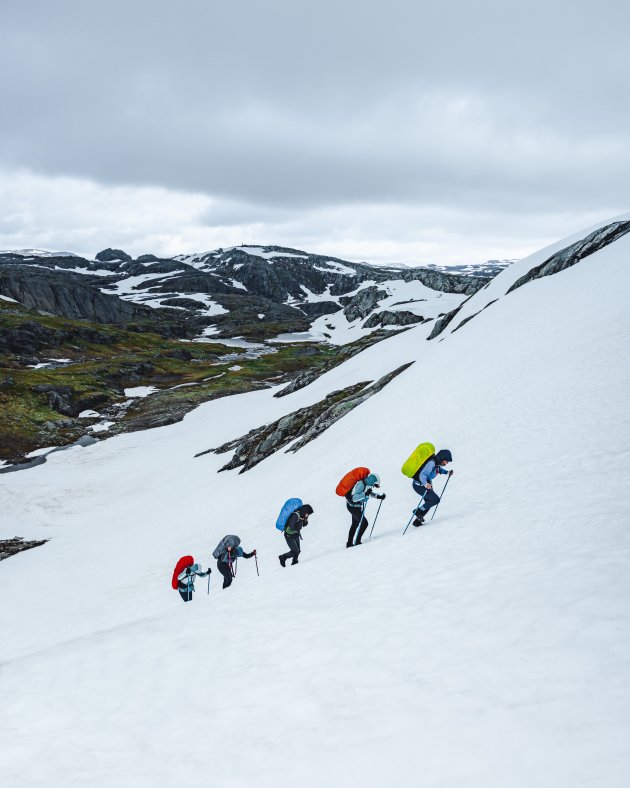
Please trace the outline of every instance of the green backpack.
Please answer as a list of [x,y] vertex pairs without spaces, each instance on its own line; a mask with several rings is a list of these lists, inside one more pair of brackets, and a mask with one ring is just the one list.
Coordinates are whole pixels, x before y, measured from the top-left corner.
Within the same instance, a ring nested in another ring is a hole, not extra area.
[[402,466],[401,470],[404,475],[412,479],[422,467],[436,452],[435,446],[432,443],[427,442],[419,444]]

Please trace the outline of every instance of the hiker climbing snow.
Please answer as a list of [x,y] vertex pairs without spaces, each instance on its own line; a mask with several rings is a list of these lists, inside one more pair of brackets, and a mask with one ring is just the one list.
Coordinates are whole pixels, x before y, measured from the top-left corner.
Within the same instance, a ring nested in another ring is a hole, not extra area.
[[181,597],[184,602],[191,601],[195,590],[194,583],[196,576],[201,577],[209,576],[211,572],[210,568],[204,573],[201,565],[194,562],[193,556],[183,556],[177,563],[173,573],[172,584],[172,588],[178,590]]
[[440,503],[440,498],[434,491],[432,482],[438,474],[452,476],[453,470],[447,471],[445,467],[452,459],[451,451],[444,449],[439,451],[424,462],[413,477],[412,485],[415,492],[421,496],[421,501],[414,513],[415,517],[412,524],[416,527],[423,525],[425,517],[431,508]]
[[346,506],[351,515],[352,521],[348,536],[346,547],[362,544],[362,538],[368,526],[368,521],[365,515],[365,510],[370,497],[383,501],[386,497],[384,493],[374,493],[374,488],[380,488],[380,476],[364,467],[360,467],[352,470],[344,476],[337,486],[336,493],[346,498]]
[[237,559],[241,557],[248,559],[256,556],[256,549],[249,553],[244,551],[240,545],[241,541],[240,537],[233,535],[225,535],[213,552],[213,556],[217,561],[217,567],[223,578],[223,587],[224,589],[230,586],[236,574]]
[[[289,551],[279,556],[279,561],[284,568],[287,560],[292,557],[291,565],[298,564],[299,555],[301,550],[300,546],[301,534],[302,529],[308,525],[308,521],[309,515],[313,514],[313,508],[308,504],[302,504],[301,499],[289,499],[283,507],[277,521],[276,526],[278,529],[282,528]],[[288,509],[298,503],[298,506],[288,513]]]

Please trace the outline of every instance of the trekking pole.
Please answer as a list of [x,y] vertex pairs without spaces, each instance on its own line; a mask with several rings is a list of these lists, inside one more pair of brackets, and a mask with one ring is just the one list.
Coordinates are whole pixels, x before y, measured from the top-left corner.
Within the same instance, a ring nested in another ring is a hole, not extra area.
[[420,502],[419,503],[414,509],[411,516],[404,529],[402,535],[406,535],[405,534],[414,517],[417,513],[419,507],[424,500],[427,491],[425,488],[425,492],[421,498]]
[[374,529],[380,510],[382,504],[384,499],[381,499],[379,503],[379,504],[376,515],[374,519],[372,527],[370,533],[369,538],[371,540]]
[[362,508],[362,512],[361,517],[359,521],[355,535],[355,539],[353,543],[356,547],[356,543],[359,538],[359,535],[362,522],[364,518],[364,515],[366,507],[368,502],[366,497],[366,499]]
[[208,586],[207,593],[209,596],[210,588],[210,568],[208,571]]
[[452,474],[450,472],[447,479],[447,480],[442,491],[442,496],[441,494],[440,500],[434,510],[431,518],[431,522],[434,516],[445,493],[445,491]]
[[259,575],[259,570],[256,551],[254,551],[254,556],[256,565],[257,575],[258,577]]

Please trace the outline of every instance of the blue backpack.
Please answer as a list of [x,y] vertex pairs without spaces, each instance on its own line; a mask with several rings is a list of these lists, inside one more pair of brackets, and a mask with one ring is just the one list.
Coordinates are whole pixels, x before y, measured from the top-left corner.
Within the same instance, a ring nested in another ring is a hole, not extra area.
[[280,531],[284,531],[285,526],[288,519],[291,514],[303,505],[302,499],[296,498],[291,498],[284,503],[276,522],[276,528]]

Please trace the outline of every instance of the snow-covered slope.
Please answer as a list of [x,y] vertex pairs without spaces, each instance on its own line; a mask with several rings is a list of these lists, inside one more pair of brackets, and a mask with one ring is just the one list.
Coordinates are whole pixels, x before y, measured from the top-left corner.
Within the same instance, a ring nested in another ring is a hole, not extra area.
[[[529,272],[556,254],[572,246],[605,227],[614,223],[625,223],[630,221],[630,212],[598,224],[562,239],[514,263],[494,278],[481,290],[462,303],[462,307],[448,329],[451,333],[474,316],[508,294],[513,286]],[[627,238],[608,246],[592,257],[584,259],[593,277],[604,276],[597,269],[601,262],[611,256],[615,259],[621,257],[627,259]],[[610,282],[614,287],[614,279]]]
[[[53,455],[45,466],[1,477],[4,536],[51,537],[47,545],[12,558],[0,565],[1,690],[0,773],[8,786],[162,786],[197,780],[216,786],[426,786],[446,788],[573,788],[579,784],[617,788],[627,785],[630,691],[628,608],[630,426],[628,417],[630,246],[629,235],[563,272],[528,283],[498,301],[443,341],[425,341],[431,324],[421,325],[372,347],[292,395],[275,400],[270,390],[209,402],[175,425]],[[245,474],[217,473],[226,456],[192,456],[359,380],[373,379],[415,358],[407,371],[296,454],[278,453]],[[400,534],[416,499],[399,466],[417,442],[428,439],[453,450],[455,473],[433,524]],[[222,593],[214,571],[210,597],[200,581],[195,601],[186,607],[170,587],[170,573],[178,556],[191,552],[204,564],[224,533],[239,533],[246,549],[258,548],[261,576],[250,561],[241,561],[234,587]],[[344,471],[361,463],[379,472],[387,495],[371,542],[345,550],[349,516],[333,489]],[[301,564],[283,570],[276,560],[285,543],[273,526],[278,509],[290,496],[300,496],[316,509],[304,536]]]

